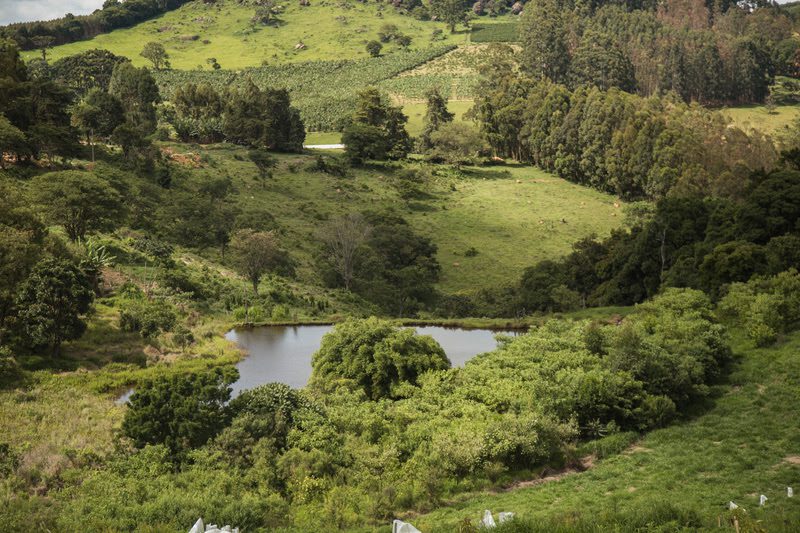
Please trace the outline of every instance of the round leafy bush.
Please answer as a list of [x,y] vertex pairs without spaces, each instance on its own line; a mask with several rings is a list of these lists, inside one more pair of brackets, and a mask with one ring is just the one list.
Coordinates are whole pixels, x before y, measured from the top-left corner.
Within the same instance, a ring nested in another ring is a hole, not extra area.
[[419,375],[431,370],[449,369],[450,363],[440,345],[431,337],[416,334],[412,329],[399,329],[390,322],[372,318],[364,320],[351,320],[338,325],[324,337],[320,348],[313,358],[312,383],[322,384],[343,378],[355,382],[372,399],[392,397],[394,387],[403,382],[415,384]]

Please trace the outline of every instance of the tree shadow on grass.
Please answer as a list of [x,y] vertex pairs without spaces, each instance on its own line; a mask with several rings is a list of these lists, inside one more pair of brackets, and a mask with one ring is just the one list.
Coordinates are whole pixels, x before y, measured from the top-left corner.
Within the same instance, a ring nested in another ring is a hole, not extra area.
[[409,210],[417,212],[435,212],[440,210],[440,208],[434,205],[424,203],[417,201],[415,202],[409,201],[407,205]]
[[507,180],[512,179],[512,175],[510,171],[506,169],[496,169],[496,167],[491,169],[483,167],[462,167],[460,172],[463,177],[467,179]]
[[680,417],[681,421],[690,421],[698,418],[713,410],[716,405],[718,400],[730,391],[734,383],[731,378],[732,375],[739,367],[744,358],[741,354],[734,353],[731,358],[721,367],[719,376],[709,384],[709,394],[704,397],[696,399],[680,411]]
[[[43,370],[57,372],[70,372],[80,370],[96,370],[113,363],[132,364],[141,367],[146,366],[147,356],[145,352],[146,344],[139,334],[121,331],[116,325],[112,317],[94,317],[90,320],[86,331],[80,339],[64,343],[58,356],[37,354],[25,355],[18,357],[21,369],[29,371]],[[17,381],[13,386],[20,386]]]

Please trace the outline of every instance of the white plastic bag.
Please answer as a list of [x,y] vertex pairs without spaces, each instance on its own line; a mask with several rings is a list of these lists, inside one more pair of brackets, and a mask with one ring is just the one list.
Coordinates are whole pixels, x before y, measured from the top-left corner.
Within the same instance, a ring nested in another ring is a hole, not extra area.
[[503,523],[509,521],[513,519],[515,513],[511,512],[500,512],[499,515],[499,523]]
[[764,494],[760,495],[759,506],[764,506],[766,502],[768,499]]
[[735,502],[731,501],[729,501],[728,508],[729,510],[733,510],[739,508],[739,507]]
[[494,519],[490,510],[485,510],[484,516],[482,521],[482,525],[487,528],[492,528],[496,527],[496,524]]
[[793,496],[793,488],[791,487],[787,487],[787,497],[792,498]]
[[189,531],[189,533],[204,533],[205,531],[205,527],[202,518],[198,518],[198,519]]
[[397,519],[394,519],[392,526],[392,533],[421,533],[419,530],[409,523],[407,523]]

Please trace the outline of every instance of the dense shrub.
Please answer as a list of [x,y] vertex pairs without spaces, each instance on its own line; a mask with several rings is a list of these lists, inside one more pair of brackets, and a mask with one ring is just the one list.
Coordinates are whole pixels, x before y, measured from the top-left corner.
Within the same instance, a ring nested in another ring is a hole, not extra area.
[[341,379],[350,380],[372,399],[391,397],[395,394],[393,388],[402,383],[416,383],[418,376],[427,371],[449,368],[449,361],[441,348],[431,337],[417,335],[410,329],[397,329],[389,322],[372,318],[365,321],[352,320],[336,326],[333,332],[324,337],[320,349],[314,354],[313,363],[312,383],[323,388]]
[[229,400],[231,390],[229,385],[239,378],[236,369],[228,367],[205,372],[186,375],[175,374],[161,377],[139,385],[129,401],[122,427],[123,434],[132,440],[136,447],[141,448],[149,444],[164,444],[173,459],[183,459],[190,450],[203,444],[224,428],[228,420],[228,416],[225,404]]
[[171,331],[175,325],[177,320],[176,314],[166,302],[160,301],[135,300],[124,303],[120,311],[119,322],[120,328],[124,331],[137,332],[144,338],[156,338],[160,333]]
[[795,268],[771,277],[756,277],[746,283],[734,283],[728,288],[727,293],[719,303],[720,312],[735,320],[744,327],[749,337],[759,346],[765,346],[773,343],[780,334],[795,328],[800,320],[800,275]]

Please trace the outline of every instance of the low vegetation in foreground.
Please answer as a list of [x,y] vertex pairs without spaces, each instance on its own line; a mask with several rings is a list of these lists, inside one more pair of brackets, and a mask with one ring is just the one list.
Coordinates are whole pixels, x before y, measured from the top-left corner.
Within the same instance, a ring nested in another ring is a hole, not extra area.
[[[497,531],[519,532],[580,531],[735,531],[734,520],[738,521],[739,531],[792,532],[800,519],[800,501],[787,497],[787,486],[796,489],[800,466],[800,443],[794,421],[798,418],[800,366],[797,355],[800,339],[795,332],[773,347],[759,348],[740,335],[733,335],[733,361],[724,382],[712,387],[708,400],[698,409],[693,410],[684,423],[629,439],[609,435],[580,449],[596,458],[590,470],[526,487],[525,482],[507,491],[493,491],[455,501],[442,510],[411,519],[423,531],[464,531],[465,520],[476,526],[485,509],[516,512],[518,521]],[[734,512],[727,508],[731,500],[741,507]],[[761,494],[769,497],[764,507],[758,506]]]

